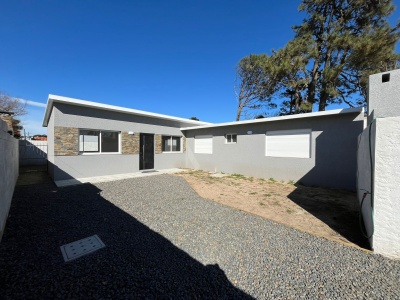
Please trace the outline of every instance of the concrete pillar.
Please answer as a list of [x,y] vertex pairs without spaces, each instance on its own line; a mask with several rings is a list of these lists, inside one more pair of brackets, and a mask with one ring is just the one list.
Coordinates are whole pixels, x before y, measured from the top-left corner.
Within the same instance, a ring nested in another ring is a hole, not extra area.
[[368,123],[369,125],[374,118],[380,118],[400,116],[400,70],[395,70],[387,72],[380,73],[369,76],[368,89]]
[[370,244],[375,252],[393,258],[400,258],[400,139],[400,70],[393,71],[371,75],[369,79],[368,112],[368,126],[360,136],[358,154],[358,176],[357,189],[360,203],[364,198],[362,212],[367,233],[370,237]]

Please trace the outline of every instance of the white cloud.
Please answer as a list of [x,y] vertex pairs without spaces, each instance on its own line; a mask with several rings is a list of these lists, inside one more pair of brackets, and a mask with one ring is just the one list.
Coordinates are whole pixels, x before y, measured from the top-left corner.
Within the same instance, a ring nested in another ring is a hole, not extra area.
[[44,114],[44,110],[42,107],[34,106],[27,106],[27,114],[23,116],[20,117],[22,125],[24,128],[26,133],[31,135],[36,134],[42,134],[47,132],[47,128],[42,127],[42,122]]
[[38,102],[33,101],[29,100],[21,99],[19,100],[24,101],[28,104],[27,105],[39,107],[46,108],[46,104]]
[[[48,129],[42,126],[42,122],[29,120],[30,121],[27,121],[23,122],[23,126],[25,130],[26,134],[32,135],[37,134],[46,134]],[[23,131],[22,129],[22,133],[23,135]]]

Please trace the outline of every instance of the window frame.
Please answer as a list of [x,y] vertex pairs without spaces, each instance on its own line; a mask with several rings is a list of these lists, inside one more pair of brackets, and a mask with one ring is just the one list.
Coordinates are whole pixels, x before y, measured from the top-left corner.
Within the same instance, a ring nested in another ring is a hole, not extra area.
[[[115,130],[108,130],[94,129],[80,128],[78,132],[78,154],[81,155],[107,155],[112,154],[110,155],[120,154],[122,153],[121,140],[121,131]],[[81,151],[80,148],[80,141],[81,131],[92,131],[99,132],[98,139],[98,151]],[[102,132],[114,132],[118,134],[118,152],[102,152]]]
[[[161,152],[164,153],[168,154],[173,153],[183,153],[183,141],[182,136],[166,135],[161,135]],[[180,150],[178,151],[174,151],[172,150],[172,146],[173,138],[179,138],[180,144],[179,142],[180,148]],[[168,137],[171,141],[171,150],[169,151],[165,151],[163,150],[164,146],[164,138],[165,138]]]
[[[225,144],[237,144],[237,133],[228,133],[226,134],[225,135]],[[229,142],[228,140],[228,136],[230,136],[231,141]],[[233,143],[233,136],[235,136],[235,140]]]

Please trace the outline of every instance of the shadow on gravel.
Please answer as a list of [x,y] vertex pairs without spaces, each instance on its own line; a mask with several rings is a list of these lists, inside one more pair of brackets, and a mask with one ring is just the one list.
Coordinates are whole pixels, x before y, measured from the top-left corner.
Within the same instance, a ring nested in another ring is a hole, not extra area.
[[[0,245],[0,293],[2,299],[37,298],[203,298],[251,299],[251,297],[231,284],[218,265],[203,265],[175,246],[165,238],[152,230],[102,197],[99,190],[96,186],[88,184],[58,189],[51,183],[37,185],[18,186],[15,191],[9,218],[3,239]],[[95,234],[105,243],[106,247],[95,252],[69,262],[64,262],[60,249],[63,245]]]
[[370,249],[370,247],[367,239],[363,236],[359,226],[359,221],[358,202],[355,193],[349,191],[321,188],[306,187],[299,185],[294,191],[288,195],[288,198],[326,224],[331,228],[349,241],[365,249]]

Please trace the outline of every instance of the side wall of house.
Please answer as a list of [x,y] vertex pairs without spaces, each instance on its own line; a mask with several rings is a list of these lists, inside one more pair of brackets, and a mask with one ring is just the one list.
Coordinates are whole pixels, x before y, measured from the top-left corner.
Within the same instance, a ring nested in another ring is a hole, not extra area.
[[54,108],[50,116],[47,128],[47,137],[48,147],[47,151],[48,167],[48,171],[51,177],[54,178],[54,171],[55,167],[54,162],[54,119]]
[[[357,137],[363,131],[363,113],[349,113],[328,116],[276,121],[210,128],[189,130],[185,132],[187,140],[187,148],[186,165],[190,168],[229,173],[239,173],[244,175],[265,178],[273,178],[279,180],[301,182],[306,185],[313,185],[348,189],[355,190],[356,182]],[[266,131],[294,130],[299,129],[311,129],[311,158],[266,157]],[[213,154],[199,154],[194,152],[195,135],[213,135]],[[226,144],[225,135],[231,133],[237,134],[237,144]]]
[[[53,108],[54,124],[50,127],[54,128],[53,139],[54,150],[53,165],[54,169],[52,176],[55,181],[61,180],[138,172],[139,168],[139,139],[140,133],[154,134],[155,140],[155,146],[154,169],[160,169],[184,167],[185,159],[185,153],[161,153],[161,135],[182,136],[180,125],[176,122],[115,112],[58,103],[55,103]],[[80,154],[78,150],[79,129],[108,130],[121,132],[121,154]]]
[[14,190],[18,176],[19,161],[18,154],[18,141],[9,134],[8,131],[9,130],[7,124],[2,120],[0,120],[0,168],[1,172],[0,181],[0,242],[2,237],[5,227],[9,211]]

